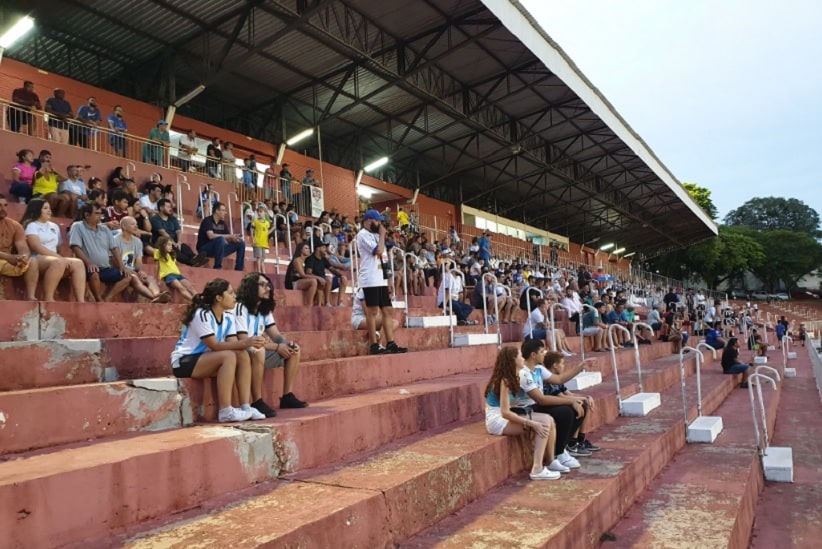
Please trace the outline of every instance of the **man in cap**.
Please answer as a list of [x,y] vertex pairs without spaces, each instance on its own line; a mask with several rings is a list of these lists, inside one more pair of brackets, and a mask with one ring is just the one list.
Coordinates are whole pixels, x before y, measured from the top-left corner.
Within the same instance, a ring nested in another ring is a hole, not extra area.
[[75,134],[76,144],[84,148],[88,148],[89,138],[93,136],[95,130],[99,125],[102,119],[101,114],[97,106],[95,97],[89,97],[86,105],[81,106],[77,111],[76,120],[83,125],[76,126]]
[[[388,290],[387,280],[390,276],[390,264],[385,245],[386,230],[383,224],[384,217],[376,210],[370,208],[362,217],[362,229],[357,233],[356,244],[360,259],[358,279],[359,287],[363,290],[365,305],[366,326],[370,345],[369,354],[401,353],[407,352],[407,349],[399,346],[393,341],[393,316],[391,300]],[[376,317],[381,314],[387,342],[385,348],[378,343],[376,331]]]

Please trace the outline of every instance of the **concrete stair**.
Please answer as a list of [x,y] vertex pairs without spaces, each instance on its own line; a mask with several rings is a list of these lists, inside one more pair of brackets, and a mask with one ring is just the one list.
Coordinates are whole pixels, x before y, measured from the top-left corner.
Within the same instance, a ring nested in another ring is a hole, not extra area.
[[[481,418],[474,414],[475,421],[425,437],[418,434],[373,454],[338,465],[307,470],[283,477],[289,481],[272,483],[252,494],[239,494],[230,506],[207,507],[205,515],[201,513],[174,522],[158,521],[139,534],[128,533],[122,541],[129,547],[170,546],[221,546],[232,540],[243,545],[291,546],[301,539],[304,547],[378,547],[401,544],[416,533],[439,522],[449,524],[448,516],[475,501],[482,501],[499,492],[494,487],[520,472],[529,460],[530,451],[524,438],[488,437]],[[678,431],[682,435],[682,421],[671,413],[653,415],[651,428],[637,420],[616,417],[616,405],[608,387],[595,396],[599,412],[591,425],[604,446],[601,459],[588,458],[584,472],[595,462],[588,482],[612,483],[613,487],[600,493],[600,506],[606,507],[622,485],[652,462],[664,465],[664,449],[670,447]],[[708,376],[711,382],[707,395],[721,399],[732,387],[732,382],[727,376]],[[571,494],[565,483],[573,482],[579,471],[556,484],[528,483],[534,488]],[[664,372],[675,367],[670,364],[646,375],[648,385],[666,385]],[[284,501],[324,501],[319,513],[314,505],[283,505]],[[665,398],[673,399],[680,390],[669,383]],[[478,386],[485,386],[489,371],[477,374]],[[622,473],[613,478],[612,473],[620,469],[620,458],[625,460]],[[627,391],[637,389],[628,382]],[[590,485],[584,493],[595,493]],[[429,546],[427,540],[419,546]]]

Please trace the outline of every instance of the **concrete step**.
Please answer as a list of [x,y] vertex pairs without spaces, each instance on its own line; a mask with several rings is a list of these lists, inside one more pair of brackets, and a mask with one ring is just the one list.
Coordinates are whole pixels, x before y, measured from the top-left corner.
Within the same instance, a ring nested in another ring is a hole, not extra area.
[[[191,513],[179,521],[175,520],[146,525],[142,534],[126,536],[121,542],[128,547],[175,546],[223,546],[231,540],[244,546],[367,547],[396,546],[416,533],[443,520],[477,499],[495,498],[495,487],[513,475],[517,476],[530,462],[530,446],[524,437],[488,437],[482,419],[473,423],[421,438],[417,436],[350,463],[310,470],[287,476],[290,481],[275,483],[250,496],[241,495],[229,505],[207,505],[197,513]],[[594,497],[602,508],[612,507],[619,496],[618,484],[626,484],[630,474],[620,473],[621,466],[639,474],[655,454],[670,446],[670,439],[684,436],[680,420],[670,413],[651,418],[652,428],[644,428],[638,419],[615,418],[616,427],[597,431],[598,442],[603,448],[599,456],[583,461],[584,468],[571,474],[556,484],[529,483],[534,493],[551,494],[551,499],[586,504]],[[732,381],[726,377],[716,377],[709,393],[731,391]],[[540,512],[540,528],[520,531],[523,536],[542,535],[548,513]],[[436,545],[442,539],[438,536],[418,544],[425,547]],[[534,515],[523,510],[520,521],[533,521]],[[491,538],[484,546],[499,546],[501,538]],[[669,390],[668,401],[678,391],[677,387]],[[307,503],[283,506],[284,501]],[[518,546],[533,547],[522,539]],[[525,484],[516,480],[518,491]],[[458,547],[472,546],[457,542]],[[641,440],[630,437],[634,432]]]
[[0,391],[7,391],[99,382],[105,380],[106,370],[109,363],[103,349],[102,341],[97,339],[63,340],[0,342]]
[[[89,339],[127,337],[161,337],[179,333],[181,318],[186,308],[185,304],[167,304],[163,306],[145,303],[94,303],[5,301],[4,306],[5,321],[0,329],[0,341],[33,341],[51,339]],[[274,314],[282,332],[322,330],[332,326],[350,327],[351,307],[307,307],[302,304],[300,291],[281,291],[276,294],[280,298]],[[437,308],[415,307],[410,309],[411,315],[436,314]],[[395,310],[395,319],[402,323],[404,310]]]
[[[764,486],[760,459],[757,453],[748,390],[734,390],[713,414],[723,418],[724,430],[713,444],[689,444],[680,450],[668,466],[648,487],[620,522],[610,532],[621,546],[670,547],[677,546],[676,540],[705,547],[749,547],[756,502]],[[768,422],[768,432],[772,433],[782,389],[775,391],[763,386]]]
[[91,384],[4,392],[0,393],[0,409],[3,419],[0,423],[0,455],[119,435],[127,432],[164,430],[191,424],[190,406],[179,391],[176,380],[169,378],[139,380],[135,384],[120,382]]
[[[463,509],[416,536],[397,542],[399,546],[411,548],[450,547],[496,547],[504,540],[505,545],[520,547],[599,547],[601,535],[607,533],[650,482],[670,461],[678,449],[685,445],[681,400],[677,402],[679,386],[662,391],[663,406],[644,418],[619,417],[594,432],[594,438],[601,451],[580,460],[582,467],[553,482],[535,482],[520,474]],[[711,403],[719,402],[734,390],[735,384],[730,376],[711,376],[703,388]],[[530,449],[523,444],[519,452],[530,453]],[[692,418],[697,413],[693,405],[688,412]],[[693,534],[686,540],[693,542]],[[527,456],[516,456],[522,461]],[[707,406],[709,412],[715,408]]]
[[279,471],[269,435],[237,427],[205,426],[131,436],[39,454],[0,463],[0,508],[7,510],[0,514],[0,531],[5,531],[3,545],[10,547],[39,547],[64,546],[91,538],[105,538],[111,530],[198,505],[210,498],[276,477]]

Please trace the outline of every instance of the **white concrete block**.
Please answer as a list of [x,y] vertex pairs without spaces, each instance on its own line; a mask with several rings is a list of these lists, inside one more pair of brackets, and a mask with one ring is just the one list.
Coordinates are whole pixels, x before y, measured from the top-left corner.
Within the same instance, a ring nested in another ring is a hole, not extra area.
[[645,416],[653,410],[661,405],[660,393],[638,393],[622,401],[622,416]]
[[789,378],[795,378],[797,375],[796,368],[787,368],[787,366],[784,370],[784,377]]
[[598,372],[581,372],[576,376],[565,384],[568,389],[574,391],[580,391],[598,384],[602,382],[602,373],[597,371]]
[[498,345],[502,342],[499,341],[498,334],[494,332],[489,334],[481,333],[455,334],[454,339],[454,346],[457,347],[463,346],[484,345],[494,344]]
[[768,345],[767,348],[768,351],[772,351],[776,350],[776,347],[773,345]]
[[392,301],[392,308],[397,309],[404,309],[406,304],[405,301]]
[[769,447],[766,452],[766,455],[762,456],[762,462],[765,479],[776,482],[793,482],[793,469],[792,448],[788,447]]
[[721,416],[700,416],[688,426],[687,430],[686,441],[694,443],[713,443],[719,434],[723,429],[723,422]]
[[754,358],[754,364],[767,364],[768,362],[768,357],[764,356],[757,356],[755,357]]
[[796,359],[797,357],[797,353],[793,351],[789,351],[788,353],[787,351],[787,358],[790,359]]
[[407,320],[408,322],[407,326],[410,328],[421,328],[446,327],[452,324],[455,326],[457,325],[457,320],[455,315],[447,316],[438,315],[436,316],[429,316],[413,317],[409,316]]
[[155,391],[163,391],[178,392],[178,383],[176,378],[146,378],[142,379],[136,379],[129,382],[133,387],[142,388]]

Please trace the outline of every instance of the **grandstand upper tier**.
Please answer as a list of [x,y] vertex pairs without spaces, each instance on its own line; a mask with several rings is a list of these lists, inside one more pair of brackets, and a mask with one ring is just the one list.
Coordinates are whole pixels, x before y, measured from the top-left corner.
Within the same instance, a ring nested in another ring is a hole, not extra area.
[[[349,178],[320,179],[329,197],[345,196],[343,210],[356,207],[355,173],[373,160],[388,155],[390,162],[370,175],[454,205],[454,222],[460,222],[460,204],[570,238],[574,242],[610,242],[648,256],[715,236],[717,228],[641,138],[516,0],[426,0],[417,2],[348,0],[153,0],[31,3],[9,0],[0,11],[0,27],[8,27],[19,14],[28,13],[37,20],[35,30],[5,51],[5,57],[152,105],[134,118],[128,130],[144,137],[157,119],[190,91],[204,84],[205,89],[177,110],[177,114],[267,143],[258,152],[275,158],[279,145],[305,128],[316,128],[313,136],[296,146],[301,153],[352,172]],[[66,89],[74,108],[86,102],[80,91]],[[19,83],[5,78],[0,91],[5,99]],[[39,87],[42,100],[50,95],[50,88]],[[336,194],[330,186],[346,187],[346,194]]]

